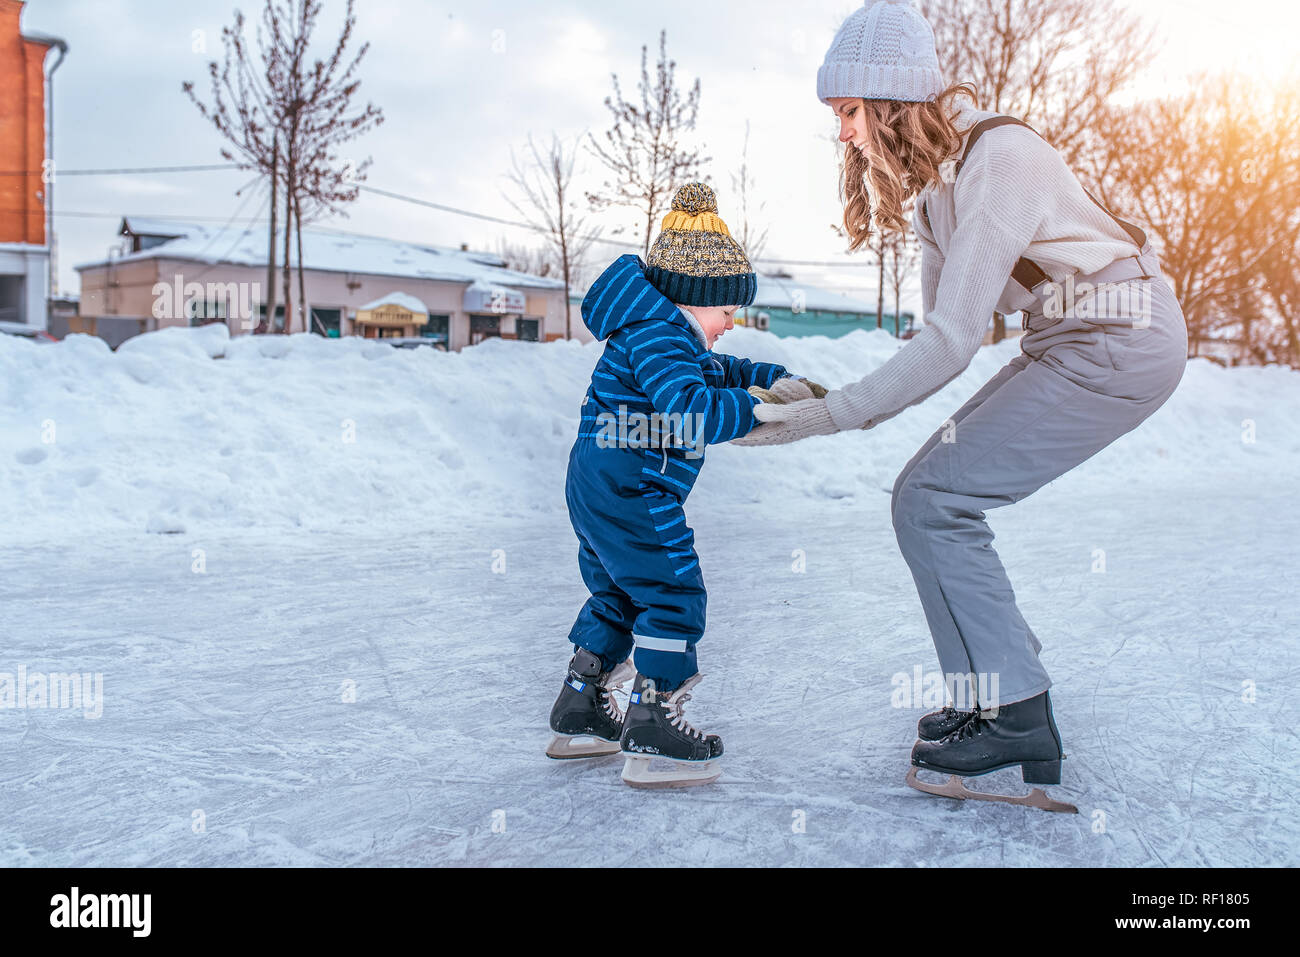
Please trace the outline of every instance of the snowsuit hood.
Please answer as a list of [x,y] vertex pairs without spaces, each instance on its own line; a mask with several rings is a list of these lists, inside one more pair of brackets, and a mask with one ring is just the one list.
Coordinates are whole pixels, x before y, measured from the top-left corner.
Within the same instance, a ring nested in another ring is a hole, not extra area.
[[[701,351],[707,351],[702,332],[692,318],[656,289],[645,277],[646,263],[636,254],[626,254],[615,260],[590,287],[582,302],[581,313],[585,325],[599,341],[604,341],[621,329],[634,323],[650,320],[664,320],[679,326],[694,340],[700,343]],[[625,294],[630,291],[633,295],[632,305],[613,310],[614,303],[626,303]]]

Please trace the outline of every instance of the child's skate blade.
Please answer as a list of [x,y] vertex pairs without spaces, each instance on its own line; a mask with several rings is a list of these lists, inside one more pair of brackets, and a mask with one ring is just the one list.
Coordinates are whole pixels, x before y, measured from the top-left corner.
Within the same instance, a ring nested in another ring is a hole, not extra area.
[[616,740],[611,741],[591,735],[564,735],[556,734],[546,749],[547,756],[554,759],[567,759],[605,756],[620,752],[620,742]]
[[632,787],[647,789],[680,788],[710,784],[721,776],[721,758],[704,761],[681,761],[654,755],[635,755],[627,754],[621,780]]
[[971,790],[966,785],[962,777],[952,773],[942,785],[919,779],[917,766],[908,770],[905,782],[908,786],[925,793],[960,800],[979,800],[1006,803],[1037,808],[1046,811],[1078,814],[1076,805],[1051,799],[1041,788],[1034,787],[1028,795],[1012,795]]

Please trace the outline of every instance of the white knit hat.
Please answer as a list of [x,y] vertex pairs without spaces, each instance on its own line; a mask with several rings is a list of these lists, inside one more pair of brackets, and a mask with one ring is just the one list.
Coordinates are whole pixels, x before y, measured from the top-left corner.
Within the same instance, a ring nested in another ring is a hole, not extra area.
[[927,101],[945,89],[939,66],[932,27],[908,0],[867,0],[863,7],[849,16],[838,31],[817,74],[817,94],[824,103],[835,97],[854,97],[908,101]]

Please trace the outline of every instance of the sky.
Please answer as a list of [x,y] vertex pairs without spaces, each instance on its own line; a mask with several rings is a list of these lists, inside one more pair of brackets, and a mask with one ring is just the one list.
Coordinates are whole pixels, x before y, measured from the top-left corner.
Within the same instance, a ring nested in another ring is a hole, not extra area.
[[[636,91],[642,45],[649,45],[652,71],[660,28],[666,30],[679,81],[701,80],[702,94],[696,136],[719,194],[720,214],[736,230],[740,218],[731,176],[739,166],[747,121],[750,127],[748,157],[754,182],[753,219],[770,230],[760,270],[781,259],[836,264],[785,267],[803,281],[874,299],[874,272],[866,254],[848,255],[831,226],[840,220],[834,118],[815,95],[815,73],[838,26],[858,4],[841,0],[628,3],[593,0],[438,2],[422,0],[359,0],[356,38],[371,45],[360,68],[359,99],[382,107],[385,123],[343,150],[350,159],[374,158],[366,185],[512,221],[521,218],[508,199],[511,158],[532,136],[548,141],[552,133],[570,141],[609,128],[610,114],[603,102],[617,73],[626,95]],[[180,90],[191,79],[208,101],[207,61],[222,58],[220,34],[237,6],[256,21],[262,0],[29,0],[22,29],[63,37],[70,49],[54,80],[54,156],[57,170],[104,169],[221,163],[222,139]],[[138,175],[65,176],[56,179],[54,194],[61,292],[79,290],[75,264],[105,259],[122,214],[191,217],[256,227],[267,215],[267,192],[259,184],[237,194],[253,175],[232,170]],[[1191,70],[1235,65],[1255,75],[1280,71],[1293,60],[1300,9],[1280,0],[1128,0],[1128,6],[1156,26],[1159,39],[1140,90],[1174,89]],[[536,233],[363,192],[346,217],[321,222],[325,227],[434,245],[497,249],[501,240],[536,245]],[[590,217],[608,238],[635,242],[634,215],[615,212]],[[327,0],[316,34],[321,45],[335,36],[345,3]],[[574,178],[584,187],[600,185],[605,172],[584,149]],[[607,263],[628,248],[597,243],[591,259]],[[919,308],[919,290],[906,292],[902,308]]]

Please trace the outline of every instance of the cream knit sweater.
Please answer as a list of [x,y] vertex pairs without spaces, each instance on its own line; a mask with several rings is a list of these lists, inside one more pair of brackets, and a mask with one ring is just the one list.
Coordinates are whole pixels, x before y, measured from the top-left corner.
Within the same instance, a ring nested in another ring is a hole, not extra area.
[[[925,325],[884,364],[855,383],[827,393],[825,404],[836,427],[843,430],[872,426],[929,397],[962,372],[981,345],[993,311],[1011,314],[1034,304],[1035,298],[1009,277],[1018,257],[1030,257],[1056,282],[1074,273],[1089,274],[1137,250],[1122,228],[1090,199],[1055,149],[1031,130],[1010,124],[983,133],[954,183],[929,184],[918,197],[912,225],[922,244],[922,301]],[[955,121],[958,131],[967,131],[975,122],[999,114],[975,109],[962,100]],[[932,232],[920,215],[922,200],[927,201]],[[949,158],[960,158],[968,136],[963,135],[961,147]]]

